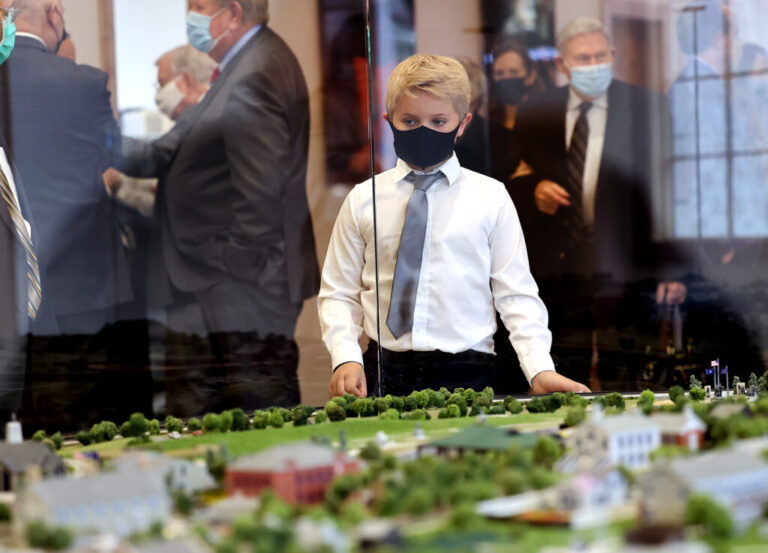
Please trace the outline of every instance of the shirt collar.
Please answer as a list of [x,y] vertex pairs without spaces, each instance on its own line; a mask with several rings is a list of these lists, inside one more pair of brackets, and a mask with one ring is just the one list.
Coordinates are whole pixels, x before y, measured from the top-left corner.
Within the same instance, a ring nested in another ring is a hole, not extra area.
[[[461,173],[461,167],[458,159],[455,153],[441,165],[437,167],[429,173],[440,171],[447,177],[448,185],[454,184],[458,179]],[[425,174],[411,168],[406,162],[399,158],[398,158],[395,170],[396,183],[402,180],[412,172],[419,174]]]
[[[568,111],[577,110],[584,101],[569,85]],[[607,111],[608,104],[607,95],[607,90],[600,96],[591,102],[593,106]]]
[[42,38],[37,35],[27,32],[17,32],[16,35],[18,37],[25,37],[33,39],[41,43],[46,49],[47,51],[47,47],[45,43]]
[[227,53],[219,64],[220,71],[223,71],[227,65],[252,37],[261,29],[262,25],[256,25],[242,36]]

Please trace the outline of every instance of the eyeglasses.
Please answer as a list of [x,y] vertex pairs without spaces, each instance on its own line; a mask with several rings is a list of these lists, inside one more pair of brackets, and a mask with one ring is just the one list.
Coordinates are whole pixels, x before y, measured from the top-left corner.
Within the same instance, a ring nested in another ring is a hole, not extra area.
[[18,8],[0,8],[0,21],[6,24],[9,23],[13,23],[17,17],[19,10]]

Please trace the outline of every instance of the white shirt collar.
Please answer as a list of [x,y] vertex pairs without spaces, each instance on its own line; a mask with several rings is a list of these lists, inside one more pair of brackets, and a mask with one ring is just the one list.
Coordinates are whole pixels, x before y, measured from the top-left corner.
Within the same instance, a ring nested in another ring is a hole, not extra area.
[[[432,170],[431,173],[441,171],[447,179],[449,185],[454,184],[458,179],[461,173],[461,167],[458,159],[455,153],[441,165]],[[404,161],[402,159],[398,158],[395,170],[395,180],[398,181],[402,180],[412,172],[419,174],[424,174],[421,172],[415,170]]]
[[[568,111],[577,110],[584,101],[574,90],[570,85],[569,87]],[[608,104],[607,95],[607,90],[600,96],[592,101],[593,106],[607,111]]]
[[18,37],[24,37],[31,38],[41,43],[46,49],[47,51],[47,46],[41,37],[32,33],[26,32],[17,32],[16,35]]

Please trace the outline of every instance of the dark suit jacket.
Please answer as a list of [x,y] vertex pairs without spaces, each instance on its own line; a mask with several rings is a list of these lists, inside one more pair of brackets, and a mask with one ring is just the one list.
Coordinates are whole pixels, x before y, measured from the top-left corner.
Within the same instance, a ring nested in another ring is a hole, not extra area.
[[[67,315],[108,309],[132,298],[125,254],[121,243],[113,205],[103,186],[102,173],[112,164],[119,149],[119,133],[111,108],[106,74],[94,68],[74,64],[47,51],[41,43],[28,37],[18,37],[13,54],[7,63],[10,85],[10,131],[17,168],[26,186],[31,214],[36,222],[39,239],[36,247],[42,270],[50,276],[45,292],[57,315]],[[106,321],[98,320],[93,322],[96,330]]]
[[188,109],[169,133],[149,145],[125,140],[125,157],[118,166],[125,174],[160,178],[156,211],[159,222],[164,266],[171,283],[183,292],[200,292],[228,279],[244,281],[294,304],[317,293],[319,273],[306,192],[309,122],[308,92],[298,61],[282,39],[265,25],[230,61],[200,104]]
[[[663,178],[665,171],[657,165],[666,158],[663,153],[667,139],[663,130],[667,128],[668,110],[665,97],[657,93],[614,80],[608,89],[608,114],[595,200],[595,221],[594,226],[597,256],[593,270],[598,273],[610,275],[617,283],[645,277],[659,265],[653,245],[653,223],[651,209],[651,192],[654,178]],[[565,209],[560,208],[554,216],[545,215],[535,208],[533,194],[536,184],[544,178],[565,186],[567,170],[566,131],[566,114],[569,90],[566,86],[534,96],[520,108],[515,129],[523,151],[522,158],[532,168],[534,175],[513,182],[515,201],[522,204],[521,213],[527,213],[527,220],[523,220],[533,274],[541,278],[582,271],[580,252],[566,248]]]

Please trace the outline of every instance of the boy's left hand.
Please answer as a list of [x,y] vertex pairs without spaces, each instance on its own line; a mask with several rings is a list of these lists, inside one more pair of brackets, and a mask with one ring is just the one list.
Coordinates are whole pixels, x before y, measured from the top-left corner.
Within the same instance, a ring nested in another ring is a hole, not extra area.
[[590,393],[592,391],[586,386],[561,375],[554,371],[549,370],[540,373],[534,377],[531,383],[531,393],[536,394],[550,394],[556,392]]

